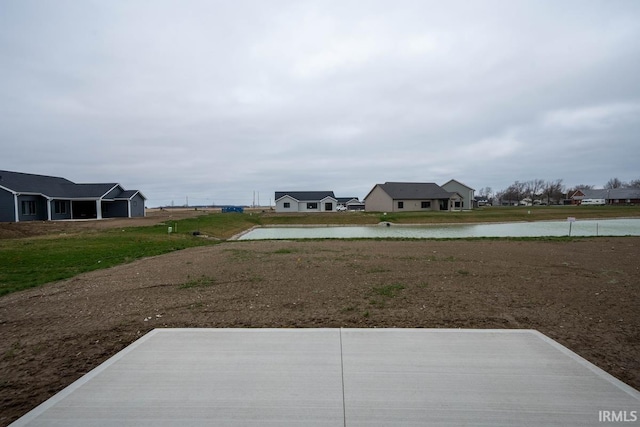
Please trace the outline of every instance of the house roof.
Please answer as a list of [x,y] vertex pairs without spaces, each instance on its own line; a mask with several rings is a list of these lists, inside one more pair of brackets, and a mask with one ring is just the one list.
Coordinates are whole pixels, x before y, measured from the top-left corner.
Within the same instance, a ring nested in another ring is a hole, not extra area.
[[[138,190],[131,190],[125,191],[116,183],[84,183],[78,184],[64,178],[50,176],[0,170],[0,186],[16,193],[33,193],[55,198],[78,199],[85,198],[98,199],[103,197],[113,190],[119,190],[113,194],[114,198],[132,197]],[[134,192],[130,197],[122,194],[130,192]]]
[[577,195],[578,192],[571,197],[577,200],[586,199],[607,199],[605,200],[618,199],[622,200],[627,199],[640,199],[640,189],[636,188],[617,188],[613,189],[587,189],[579,190],[584,196]]
[[470,190],[475,190],[467,185],[457,180],[453,179],[450,180],[442,185],[442,187],[450,183],[456,183],[464,187],[465,187]]
[[335,199],[334,192],[332,191],[275,191],[275,199],[276,201],[283,197],[288,196],[299,201],[316,201],[324,199],[328,197]]
[[347,202],[355,200],[357,202],[359,202],[359,199],[356,197],[338,197],[337,200],[340,203],[347,203]]
[[144,199],[145,197],[137,190],[124,190],[118,195],[114,198],[125,199],[129,199],[133,197],[137,194],[139,193]]
[[0,173],[0,186],[8,189],[14,192],[21,193],[37,193],[50,194],[63,192],[65,188],[75,183],[63,178],[40,175],[31,174],[1,170]]
[[400,199],[409,200],[440,199],[449,199],[454,193],[447,191],[435,183],[423,183],[401,182],[386,182],[383,184],[377,184],[380,188],[388,194],[392,199],[396,200]]

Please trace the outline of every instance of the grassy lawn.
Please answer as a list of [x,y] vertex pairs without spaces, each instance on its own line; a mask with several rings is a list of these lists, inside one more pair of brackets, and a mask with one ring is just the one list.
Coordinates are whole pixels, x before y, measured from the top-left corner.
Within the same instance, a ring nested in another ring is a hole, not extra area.
[[[578,219],[625,217],[640,217],[640,207],[587,206],[485,208],[467,212],[408,212],[387,214],[362,212],[280,214],[273,212],[263,212],[220,214],[208,214],[195,218],[167,222],[154,226],[120,229],[98,230],[63,236],[42,236],[30,238],[0,240],[0,295],[6,294],[50,282],[69,278],[81,273],[125,263],[138,259],[196,246],[216,244],[256,225],[332,224],[375,224],[381,221],[400,223],[447,223],[529,221],[563,219],[572,216]],[[196,231],[209,238],[196,237],[192,233]],[[167,226],[174,227],[175,233],[168,234]]]
[[575,217],[579,220],[591,218],[640,217],[640,207],[636,206],[535,206],[533,207],[489,207],[477,209],[472,211],[440,212],[435,211],[417,212],[390,212],[386,214],[378,212],[303,213],[287,214],[266,213],[261,218],[260,223],[264,225],[321,224],[352,224],[356,225],[375,224],[384,221],[402,224],[454,223],[499,222],[522,221],[564,220],[568,217]]
[[47,237],[7,240],[0,240],[0,295],[2,295],[54,281],[69,278],[81,273],[127,263],[137,259],[161,254],[189,247],[212,243],[206,240],[179,234],[168,236],[165,231],[161,234],[153,234],[145,230],[127,229],[123,230],[110,230],[97,233],[89,233],[66,237]]

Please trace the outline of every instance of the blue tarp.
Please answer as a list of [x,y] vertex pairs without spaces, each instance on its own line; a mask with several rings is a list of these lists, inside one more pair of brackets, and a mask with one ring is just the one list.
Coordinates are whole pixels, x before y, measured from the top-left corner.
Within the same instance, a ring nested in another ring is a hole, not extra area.
[[226,207],[222,207],[222,213],[228,213],[232,212],[243,213],[244,209],[243,207],[239,206],[224,206]]

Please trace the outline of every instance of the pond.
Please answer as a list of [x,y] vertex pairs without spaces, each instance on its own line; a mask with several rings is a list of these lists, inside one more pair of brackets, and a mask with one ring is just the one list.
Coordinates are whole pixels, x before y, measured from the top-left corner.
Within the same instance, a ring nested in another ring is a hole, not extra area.
[[504,223],[463,224],[433,225],[403,225],[341,226],[272,227],[256,228],[239,237],[238,240],[264,240],[287,239],[324,238],[457,238],[480,237],[533,237],[556,236],[611,236],[640,235],[640,218],[633,219],[581,220],[573,222],[563,221],[520,222]]

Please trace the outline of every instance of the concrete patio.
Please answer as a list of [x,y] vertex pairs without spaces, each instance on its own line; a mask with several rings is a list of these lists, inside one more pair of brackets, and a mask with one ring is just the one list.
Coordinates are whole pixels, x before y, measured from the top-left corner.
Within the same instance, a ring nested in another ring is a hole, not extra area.
[[221,425],[225,426],[302,425],[326,426],[499,425],[606,425],[613,415],[640,424],[640,393],[538,332],[530,330],[380,329],[155,329],[56,395],[15,422],[13,426],[184,426]]

